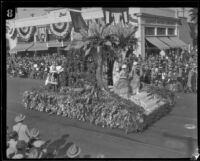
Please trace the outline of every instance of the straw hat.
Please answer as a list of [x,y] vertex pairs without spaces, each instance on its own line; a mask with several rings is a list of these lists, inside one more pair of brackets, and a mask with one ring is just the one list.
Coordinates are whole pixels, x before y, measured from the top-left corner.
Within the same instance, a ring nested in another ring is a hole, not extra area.
[[70,158],[74,158],[78,156],[80,154],[81,150],[82,149],[74,144],[67,150],[67,151],[66,155]]
[[33,128],[30,132],[30,136],[33,138],[37,138],[39,134],[39,130],[35,128]]
[[45,143],[45,141],[41,140],[37,140],[33,142],[33,146],[36,148],[41,148]]
[[137,65],[137,62],[134,62],[133,65]]
[[20,122],[24,120],[25,119],[25,115],[21,114],[19,114],[19,115],[15,117],[15,122]]
[[122,69],[124,69],[128,67],[126,66],[128,65],[124,64],[122,65]]

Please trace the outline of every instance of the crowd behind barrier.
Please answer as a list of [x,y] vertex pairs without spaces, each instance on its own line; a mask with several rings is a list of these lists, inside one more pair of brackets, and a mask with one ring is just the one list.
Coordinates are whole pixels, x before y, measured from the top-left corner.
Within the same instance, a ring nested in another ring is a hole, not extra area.
[[[140,55],[138,58],[136,55],[131,56],[131,57],[139,70],[140,82],[148,84],[153,84],[157,86],[163,86],[175,91],[193,92],[196,93],[197,91],[197,51],[190,53],[184,50],[182,52],[181,50],[178,52],[171,51],[164,54],[153,54],[149,56],[146,59],[142,59]],[[27,57],[29,56],[20,57],[22,56],[17,56],[14,58],[8,55],[7,62],[7,72],[10,76],[14,77],[18,76],[19,77],[23,77],[27,78],[44,80],[46,79],[50,69],[50,66],[55,62],[60,66],[62,66],[66,57],[63,55],[53,54],[55,55]]]
[[[28,126],[24,123],[25,115],[19,114],[21,115],[16,116],[14,120],[17,123],[10,130],[8,126],[7,127],[7,147],[6,154],[7,158],[14,159],[36,158],[38,159],[45,158],[82,158],[81,153],[82,149],[80,147],[73,143],[67,148],[63,155],[59,156],[59,148],[56,148],[56,146],[51,146],[51,145],[55,144],[50,141],[51,140],[45,141],[41,138],[39,130],[35,128],[29,130]],[[104,158],[104,154],[99,154],[95,157],[98,158]],[[64,139],[68,135],[61,137]],[[90,154],[85,156],[90,157]],[[68,144],[67,142],[66,145]]]

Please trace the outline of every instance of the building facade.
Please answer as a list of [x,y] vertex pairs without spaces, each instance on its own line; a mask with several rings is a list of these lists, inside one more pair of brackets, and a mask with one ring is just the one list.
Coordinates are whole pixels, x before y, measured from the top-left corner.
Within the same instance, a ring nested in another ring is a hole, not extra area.
[[[129,22],[138,27],[136,34],[137,39],[138,37],[138,46],[136,52],[137,55],[142,55],[143,58],[149,53],[154,52],[158,52],[161,50],[167,50],[173,48],[187,48],[188,44],[180,40],[179,37],[180,37],[179,30],[181,24],[176,12],[174,10],[165,8],[129,8],[129,18],[130,16]],[[57,9],[48,12],[50,13],[40,16],[14,20],[9,22],[13,28],[23,28],[30,27],[34,26],[38,28],[51,24],[63,23],[67,23],[71,22],[70,12],[66,7],[61,9]],[[102,8],[83,8],[81,11],[84,20],[88,20],[99,19],[104,17]],[[20,50],[13,50],[13,48],[16,48],[19,43],[19,41],[8,39],[12,42],[10,47],[13,52],[17,52]],[[61,47],[62,47],[68,43],[62,42]],[[46,47],[44,47],[44,50],[49,48],[48,42]],[[34,37],[34,42],[38,41]],[[55,42],[53,46],[56,47]],[[37,46],[35,46],[36,51]]]

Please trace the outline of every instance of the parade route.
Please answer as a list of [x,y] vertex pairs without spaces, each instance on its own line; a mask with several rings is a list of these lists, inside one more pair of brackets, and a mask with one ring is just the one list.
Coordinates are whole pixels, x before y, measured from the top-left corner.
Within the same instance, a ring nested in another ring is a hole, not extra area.
[[[159,120],[142,133],[133,133],[126,135],[125,132],[117,129],[110,129],[97,127],[88,123],[70,119],[37,111],[25,110],[22,103],[22,95],[24,91],[33,88],[38,88],[45,83],[44,81],[18,78],[7,78],[7,125],[11,128],[14,124],[14,118],[17,114],[22,113],[26,115],[25,124],[26,122],[29,128],[35,127],[40,130],[41,137],[45,140],[51,139],[52,144],[50,143],[51,146],[55,146],[58,150],[58,157],[62,157],[71,143],[75,143],[82,148],[81,157],[94,157],[98,154],[103,154],[109,158],[180,158],[191,157],[194,147],[197,146],[197,128],[191,129],[186,128],[187,124],[195,125],[197,127],[197,94],[177,94],[177,101],[175,106],[171,113]],[[63,138],[62,136],[68,136]]]

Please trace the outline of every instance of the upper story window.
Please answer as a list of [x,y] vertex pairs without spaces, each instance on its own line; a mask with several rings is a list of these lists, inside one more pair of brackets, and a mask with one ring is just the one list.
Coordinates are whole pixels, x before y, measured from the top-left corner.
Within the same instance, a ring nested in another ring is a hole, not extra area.
[[166,28],[157,28],[157,35],[166,35]]
[[153,27],[145,27],[145,35],[149,36],[154,35],[155,35],[155,28]]
[[175,28],[168,28],[168,35],[175,35]]

